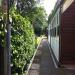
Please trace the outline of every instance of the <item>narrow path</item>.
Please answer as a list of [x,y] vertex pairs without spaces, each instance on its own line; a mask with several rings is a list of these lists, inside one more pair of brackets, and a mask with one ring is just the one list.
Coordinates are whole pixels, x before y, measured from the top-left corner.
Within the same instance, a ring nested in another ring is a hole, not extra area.
[[55,68],[53,61],[51,56],[49,47],[48,46],[48,41],[45,39],[43,39],[39,47],[35,57],[32,65],[30,70],[29,71],[28,75],[75,75],[75,71],[71,70],[64,69],[60,68]]

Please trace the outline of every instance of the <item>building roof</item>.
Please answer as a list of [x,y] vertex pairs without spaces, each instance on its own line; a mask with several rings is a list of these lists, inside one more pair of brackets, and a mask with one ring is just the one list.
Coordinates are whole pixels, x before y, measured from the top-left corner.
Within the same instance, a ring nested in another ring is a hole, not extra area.
[[53,18],[57,10],[62,3],[63,0],[57,0],[56,4],[55,5],[54,9],[51,14],[50,14],[48,19],[48,23],[50,23],[52,18]]

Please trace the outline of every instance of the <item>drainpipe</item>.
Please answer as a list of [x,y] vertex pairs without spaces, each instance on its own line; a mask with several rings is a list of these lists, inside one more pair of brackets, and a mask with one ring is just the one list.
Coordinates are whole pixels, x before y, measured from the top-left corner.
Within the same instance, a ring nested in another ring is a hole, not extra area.
[[59,17],[60,20],[59,25],[60,23],[59,28],[60,28],[59,31],[59,61],[58,65],[60,68],[62,64],[61,61],[61,39],[62,41],[61,34],[61,26],[62,14],[62,9],[64,0],[61,0],[60,3],[60,10],[59,14],[60,12]]

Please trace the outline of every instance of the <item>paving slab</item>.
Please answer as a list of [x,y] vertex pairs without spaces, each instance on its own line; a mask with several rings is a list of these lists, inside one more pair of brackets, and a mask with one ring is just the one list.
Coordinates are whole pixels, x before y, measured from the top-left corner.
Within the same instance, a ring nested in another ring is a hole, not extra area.
[[56,68],[54,64],[53,60],[51,56],[49,45],[48,41],[46,40],[48,39],[43,39],[38,49],[35,57],[32,65],[29,71],[28,75],[75,75],[75,71],[73,70],[66,69],[62,68]]

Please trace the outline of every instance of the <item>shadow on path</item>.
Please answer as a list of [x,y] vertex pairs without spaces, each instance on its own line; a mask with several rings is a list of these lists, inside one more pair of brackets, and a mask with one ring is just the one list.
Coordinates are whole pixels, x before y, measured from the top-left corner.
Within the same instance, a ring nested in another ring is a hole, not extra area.
[[53,61],[51,56],[49,47],[48,46],[49,43],[48,43],[47,39],[43,39],[39,47],[35,57],[32,65],[29,71],[28,75],[75,75],[75,71],[71,70],[64,69],[60,68],[55,68]]

